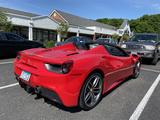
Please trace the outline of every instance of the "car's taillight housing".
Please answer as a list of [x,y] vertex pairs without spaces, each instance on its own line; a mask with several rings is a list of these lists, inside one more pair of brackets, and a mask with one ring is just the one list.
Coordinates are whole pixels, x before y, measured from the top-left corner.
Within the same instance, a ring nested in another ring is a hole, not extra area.
[[62,65],[62,73],[64,74],[69,73],[73,65],[73,61],[71,59],[70,61],[64,62]]
[[70,60],[68,61],[67,61],[62,64],[48,64],[50,63],[45,64],[45,68],[49,71],[62,74],[66,74],[70,72],[72,68],[73,64],[73,62],[74,61]]

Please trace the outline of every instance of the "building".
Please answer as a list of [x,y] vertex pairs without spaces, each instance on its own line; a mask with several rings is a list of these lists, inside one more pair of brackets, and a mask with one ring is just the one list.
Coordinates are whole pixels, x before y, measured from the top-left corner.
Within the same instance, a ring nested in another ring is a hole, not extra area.
[[58,25],[58,23],[51,19],[47,16],[42,16],[35,14],[21,11],[17,10],[10,9],[8,8],[4,8],[0,7],[0,11],[4,12],[7,16],[9,21],[11,21],[13,25],[13,32],[20,35],[25,38],[31,40],[37,40],[41,41],[48,40],[56,40],[56,36],[57,34],[56,30]]
[[115,27],[108,25],[97,22],[96,21],[84,18],[74,15],[64,12],[58,10],[54,10],[50,15],[50,18],[57,21],[57,22],[62,23],[60,22],[65,22],[69,24],[70,28],[69,29],[69,35],[78,35],[76,36],[82,35],[86,35],[94,37],[105,37],[103,36],[107,37],[111,37],[112,35],[117,33],[117,31]]
[[122,36],[124,34],[128,34],[130,36],[134,35],[133,34],[131,31],[130,26],[128,22],[129,21],[125,19],[119,29],[117,30],[119,34],[119,36]]
[[125,33],[120,31],[124,31],[126,30],[126,26],[124,25],[130,25],[128,24],[122,24],[121,28],[117,30],[114,26],[112,26],[100,23],[90,19],[84,18],[74,15],[61,11],[57,10],[53,10],[49,16],[43,16],[36,14],[25,12],[8,8],[0,7],[0,11],[4,12],[7,16],[9,21],[11,21],[13,25],[13,29],[12,32],[13,32],[20,35],[25,38],[31,40],[39,41],[44,42],[42,41],[49,40],[60,41],[60,36],[61,35],[57,34],[57,28],[61,22],[64,22],[68,24],[69,25],[68,36],[68,37],[73,36],[77,36],[82,35],[90,37],[94,39],[98,38],[99,37],[110,37],[114,34],[118,34],[121,35]]

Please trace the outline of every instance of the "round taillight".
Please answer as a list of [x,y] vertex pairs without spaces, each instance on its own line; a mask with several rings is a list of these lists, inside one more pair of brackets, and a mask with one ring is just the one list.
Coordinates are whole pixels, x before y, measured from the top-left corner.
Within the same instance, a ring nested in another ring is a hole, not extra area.
[[62,73],[67,74],[65,73],[69,73],[73,65],[73,61],[68,61],[62,64]]

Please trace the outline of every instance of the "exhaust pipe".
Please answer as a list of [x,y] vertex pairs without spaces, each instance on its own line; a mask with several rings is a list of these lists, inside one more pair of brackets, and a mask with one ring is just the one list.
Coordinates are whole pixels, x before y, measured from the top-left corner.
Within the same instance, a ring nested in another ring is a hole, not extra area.
[[40,87],[36,87],[34,91],[35,91],[36,94],[40,94],[41,92],[41,88]]
[[33,88],[27,85],[25,88],[28,93],[32,93],[33,92]]

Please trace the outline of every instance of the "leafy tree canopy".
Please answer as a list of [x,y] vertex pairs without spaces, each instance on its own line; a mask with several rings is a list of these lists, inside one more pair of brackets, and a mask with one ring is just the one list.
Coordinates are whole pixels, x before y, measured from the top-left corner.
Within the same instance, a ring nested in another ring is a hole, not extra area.
[[67,36],[68,31],[69,27],[67,23],[62,23],[64,22],[60,23],[57,29],[57,32],[61,34],[63,36]]
[[118,34],[113,34],[112,36],[113,40],[118,40],[119,36]]
[[[137,33],[156,33],[160,34],[160,14],[156,14],[154,15],[145,15],[137,19],[129,20],[129,25],[130,23],[131,30]],[[119,28],[123,21],[123,19],[113,19],[103,18],[101,19],[97,19],[97,21],[103,23],[111,25],[116,27]]]
[[0,31],[7,31],[7,32],[11,30],[12,26],[11,22],[9,22],[6,16],[3,12],[0,11]]

